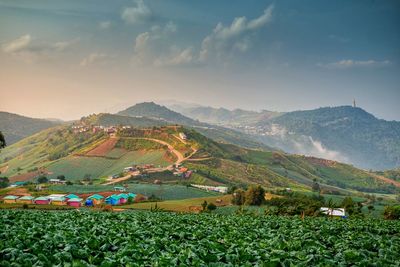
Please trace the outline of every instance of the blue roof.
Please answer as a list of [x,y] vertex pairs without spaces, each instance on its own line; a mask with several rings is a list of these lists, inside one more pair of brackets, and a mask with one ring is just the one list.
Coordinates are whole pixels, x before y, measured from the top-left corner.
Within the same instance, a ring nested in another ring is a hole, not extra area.
[[135,198],[136,196],[136,194],[132,193],[128,193],[128,197],[130,197]]
[[49,199],[45,197],[38,197],[34,200],[36,201],[39,200],[43,200],[48,201]]
[[70,194],[66,196],[65,197],[69,199],[76,198],[80,198],[76,195],[74,194]]
[[98,194],[94,194],[94,195],[88,197],[88,199],[93,199],[91,198],[98,200],[105,198],[104,197]]
[[72,199],[68,199],[67,202],[80,202],[84,199],[78,198],[70,198]]
[[28,183],[24,181],[19,181],[17,182],[13,183],[16,185],[24,185]]
[[18,199],[21,200],[31,200],[35,198],[31,196],[24,196]]
[[10,195],[6,196],[2,199],[10,200],[13,200],[18,199],[18,196]]

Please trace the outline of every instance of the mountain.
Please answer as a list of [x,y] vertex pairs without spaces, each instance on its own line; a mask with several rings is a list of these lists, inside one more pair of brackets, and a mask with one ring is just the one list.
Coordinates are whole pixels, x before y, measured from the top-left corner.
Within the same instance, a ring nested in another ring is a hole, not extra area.
[[227,126],[233,127],[238,126],[245,124],[253,124],[264,119],[269,119],[280,115],[281,113],[277,112],[267,111],[266,110],[259,112],[240,109],[229,110],[224,108],[218,108],[199,106],[193,107],[176,104],[168,106],[173,110],[182,114],[186,116],[200,121],[212,124]]
[[93,114],[86,117],[81,118],[81,122],[85,124],[92,125],[112,126],[123,125],[128,125],[138,127],[147,127],[160,126],[168,124],[165,120],[158,119],[154,118],[142,117],[133,117],[113,114],[105,113],[101,113],[99,114]]
[[10,145],[17,142],[22,139],[38,132],[42,130],[61,124],[58,120],[58,122],[42,119],[31,118],[11,113],[5,112],[0,112],[0,130],[3,134],[5,138],[7,145]]
[[370,169],[389,169],[400,166],[400,122],[380,120],[362,109],[349,106],[342,106],[340,107],[329,107],[306,111],[297,111],[287,113],[275,118],[259,121],[256,126],[259,132],[264,134],[261,139],[267,144],[279,147],[293,153],[311,154],[322,157],[348,162],[360,167]]
[[371,114],[360,108],[348,106],[328,107],[311,110],[282,113],[266,111],[258,112],[239,110],[218,109],[207,107],[184,107],[175,105],[174,108],[189,117],[246,133],[256,140],[269,146],[278,148],[290,153],[300,154],[330,159],[350,163],[362,168],[379,170],[386,169],[392,169],[400,166],[400,122],[394,121],[387,121],[378,119]]
[[[180,157],[190,157],[182,163],[191,170],[196,170],[185,182],[190,183],[237,185],[261,184],[271,189],[290,187],[299,190],[310,190],[315,180],[319,182],[325,192],[347,193],[364,192],[394,193],[400,184],[378,174],[358,169],[346,164],[317,158],[293,155],[275,151],[265,151],[248,149],[234,145],[215,142],[193,129],[172,125],[125,129],[120,127],[116,136],[110,136],[103,131],[93,131],[87,128],[84,132],[76,131],[77,122],[72,125],[63,125],[44,130],[3,149],[0,154],[0,171],[12,181],[25,180],[34,180],[37,175],[44,174],[51,178],[60,175],[65,175],[67,179],[73,181],[86,179],[89,177],[97,182],[101,182],[110,175],[117,174],[131,164],[152,164],[163,167],[173,164]],[[163,172],[158,174],[152,174],[147,181],[156,177],[166,182],[182,182],[182,178],[177,177],[168,172]],[[83,118],[78,124],[87,127],[87,118]],[[187,137],[185,141],[179,139],[179,133],[184,133]]]
[[273,150],[270,147],[256,140],[251,135],[232,129],[206,123],[195,120],[185,116],[177,112],[171,110],[164,106],[159,105],[153,102],[146,102],[137,104],[117,113],[119,115],[137,117],[143,117],[150,118],[166,122],[166,123],[183,125],[195,129],[199,132],[208,137],[219,142],[230,143],[250,148],[256,148],[268,150]]

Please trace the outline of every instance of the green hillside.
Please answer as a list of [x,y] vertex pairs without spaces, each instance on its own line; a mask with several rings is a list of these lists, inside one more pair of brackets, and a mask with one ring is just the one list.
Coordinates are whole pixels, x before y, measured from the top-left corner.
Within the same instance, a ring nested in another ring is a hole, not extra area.
[[[95,179],[119,173],[127,166],[146,164],[152,164],[156,166],[165,167],[175,162],[177,156],[169,150],[166,144],[172,147],[184,157],[192,156],[183,164],[194,172],[192,181],[208,183],[245,186],[249,184],[261,184],[269,188],[284,188],[289,187],[300,190],[310,190],[314,182],[318,182],[323,191],[337,193],[362,191],[363,192],[395,193],[398,189],[389,181],[380,179],[377,174],[358,169],[352,166],[332,161],[315,158],[287,154],[282,152],[274,151],[253,150],[212,140],[193,129],[180,126],[164,126],[120,128],[116,136],[112,137],[102,131],[98,132],[89,130],[82,133],[74,131],[72,126],[60,126],[43,131],[6,148],[0,154],[0,167],[2,174],[11,178],[33,172],[38,169],[47,170],[49,177],[55,177],[62,174],[71,180],[80,180],[88,176]],[[85,125],[99,122],[101,116],[93,116],[80,120]],[[179,133],[185,133],[187,140],[183,142],[179,137]],[[170,183],[173,175],[167,176]],[[157,179],[164,179],[160,174]]]
[[42,119],[36,119],[18,115],[6,112],[0,112],[0,130],[3,134],[5,138],[6,144],[10,145],[22,139],[40,131],[54,126],[60,124],[56,122]]

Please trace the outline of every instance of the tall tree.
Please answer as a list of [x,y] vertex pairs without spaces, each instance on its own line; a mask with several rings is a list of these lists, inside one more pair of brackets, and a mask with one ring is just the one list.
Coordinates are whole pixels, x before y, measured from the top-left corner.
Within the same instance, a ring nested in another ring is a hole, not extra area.
[[265,200],[265,190],[259,185],[255,186],[255,185],[249,187],[245,194],[245,204],[250,205],[262,205]]
[[0,132],[0,149],[5,147],[6,145],[5,139],[1,131]]

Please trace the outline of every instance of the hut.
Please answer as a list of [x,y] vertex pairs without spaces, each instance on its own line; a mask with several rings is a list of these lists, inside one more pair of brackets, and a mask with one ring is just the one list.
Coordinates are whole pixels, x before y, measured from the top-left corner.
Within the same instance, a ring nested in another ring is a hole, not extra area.
[[128,194],[122,193],[118,195],[119,199],[119,203],[121,204],[125,204],[128,200]]
[[18,199],[17,198],[17,203],[28,204],[32,204],[32,203],[34,199],[34,197],[30,196],[24,196],[22,197]]
[[16,201],[18,198],[18,196],[10,195],[8,195],[3,198],[3,202],[9,204],[16,203]]
[[65,196],[65,198],[70,199],[79,198],[77,195],[73,194],[69,194]]
[[67,205],[70,206],[76,207],[80,207],[82,203],[82,199],[80,198],[72,198],[67,200]]
[[67,205],[66,199],[67,200],[65,197],[53,197],[51,200],[51,204],[56,205]]
[[126,188],[121,186],[115,186],[114,189],[114,191],[125,192],[126,190]]
[[101,204],[103,202],[104,198],[104,197],[98,194],[94,194],[94,195],[88,197],[87,199],[93,200],[92,201],[95,206],[96,205]]
[[118,205],[120,200],[120,197],[117,195],[112,195],[108,197],[107,197],[105,201],[106,204],[114,205]]
[[50,204],[51,200],[46,197],[39,197],[34,199],[34,204],[43,205],[45,205]]

